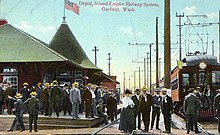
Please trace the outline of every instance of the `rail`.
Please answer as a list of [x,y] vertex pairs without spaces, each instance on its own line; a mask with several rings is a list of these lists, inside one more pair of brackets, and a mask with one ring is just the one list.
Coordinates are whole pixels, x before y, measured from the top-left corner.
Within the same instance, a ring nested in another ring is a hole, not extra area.
[[111,125],[118,121],[120,118],[121,117],[118,118],[112,122],[108,124],[103,127],[92,133],[92,135],[95,135],[103,130],[107,128]]
[[201,131],[206,135],[207,135],[211,134],[203,128],[202,125],[203,124],[201,124],[198,122],[197,121],[198,129]]

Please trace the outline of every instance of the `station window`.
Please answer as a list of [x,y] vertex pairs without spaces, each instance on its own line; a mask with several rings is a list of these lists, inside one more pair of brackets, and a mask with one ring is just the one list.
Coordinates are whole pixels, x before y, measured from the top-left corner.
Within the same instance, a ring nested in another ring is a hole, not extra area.
[[17,73],[18,71],[16,67],[3,67],[3,73]]
[[220,71],[212,71],[212,85],[219,86],[220,84]]
[[3,80],[7,82],[10,81],[12,84],[12,88],[17,91],[18,91],[18,76],[3,76]]
[[182,76],[183,80],[182,78],[182,85],[184,86],[188,86],[189,84],[189,74],[187,73],[183,73]]
[[83,75],[82,71],[75,71],[75,77],[82,77]]
[[204,72],[200,72],[199,75],[199,85],[204,85],[205,83],[205,73]]

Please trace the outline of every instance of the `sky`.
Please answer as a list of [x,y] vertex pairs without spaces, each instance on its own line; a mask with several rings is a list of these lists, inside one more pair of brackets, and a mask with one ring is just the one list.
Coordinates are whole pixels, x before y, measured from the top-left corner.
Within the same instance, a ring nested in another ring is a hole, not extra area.
[[[137,79],[139,66],[141,70],[141,85],[144,85],[143,61],[149,51],[149,46],[133,46],[128,44],[145,43],[155,43],[155,34],[156,28],[155,21],[158,16],[159,42],[163,44],[164,22],[164,0],[90,0],[69,0],[75,3],[80,6],[80,11],[79,15],[69,10],[65,10],[66,20],[68,25],[76,38],[86,53],[90,60],[94,63],[94,45],[100,50],[97,53],[97,65],[108,75],[108,53],[111,53],[111,75],[116,75],[121,84],[121,88],[123,88],[123,74],[125,71],[125,80],[126,88],[134,88],[134,73]],[[185,57],[187,52],[203,51],[207,51],[208,54],[212,54],[212,40],[214,40],[214,53],[217,57],[219,53],[218,25],[219,17],[220,4],[218,0],[171,0],[171,9],[170,13],[171,25],[171,43],[173,43],[171,47],[171,64],[173,69],[176,65],[176,62],[179,58],[179,45],[177,44],[179,41],[179,29],[178,25],[179,21],[175,14],[181,15],[184,13],[182,20],[183,27],[182,28],[182,57]],[[45,42],[49,43],[57,30],[62,23],[62,18],[64,15],[64,0],[1,0],[0,13],[0,18],[4,18],[8,20],[9,23]],[[152,82],[155,83],[155,44],[152,47]],[[164,46],[159,44],[159,58],[161,58],[161,77],[163,77],[164,51]],[[214,23],[213,25],[206,27],[195,27],[188,25],[190,21],[195,24],[198,23]],[[192,17],[192,15],[207,15],[205,16]],[[108,5],[102,5],[107,2],[108,2]],[[129,11],[124,11],[125,9],[129,9]],[[136,84],[138,84],[138,80],[136,80]],[[104,11],[108,9],[111,11]]]

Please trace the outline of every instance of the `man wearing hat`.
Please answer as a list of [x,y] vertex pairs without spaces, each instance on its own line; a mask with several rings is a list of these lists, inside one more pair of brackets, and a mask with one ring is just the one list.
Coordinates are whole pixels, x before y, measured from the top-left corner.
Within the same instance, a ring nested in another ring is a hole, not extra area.
[[9,80],[7,83],[7,87],[5,91],[4,90],[4,94],[6,98],[7,109],[7,113],[11,115],[12,114],[12,110],[14,106],[14,102],[13,99],[8,98],[8,96],[14,97],[16,95],[16,91],[12,88],[12,84]]
[[150,115],[152,103],[152,95],[150,94],[150,90],[146,88],[146,87],[145,85],[142,89],[143,94],[140,97],[140,101],[139,110],[142,115],[142,119],[144,124],[145,130],[144,128],[144,132],[148,132],[149,131]]
[[38,132],[37,127],[38,114],[39,108],[39,101],[36,97],[37,93],[35,92],[31,92],[31,98],[29,98],[24,102],[24,106],[28,109],[29,115],[29,131],[32,132],[32,125],[34,121],[34,131],[37,132]]
[[25,131],[25,129],[23,121],[23,101],[21,100],[22,96],[20,93],[17,93],[15,97],[16,98],[14,98],[10,96],[7,97],[15,101],[14,108],[15,116],[16,116],[10,129],[6,131],[8,131],[9,132],[15,130],[15,129],[17,125],[18,122],[19,124],[21,129],[20,132]]
[[220,89],[216,90],[217,94],[214,98],[214,105],[217,111],[218,121],[218,131],[220,134]]
[[185,97],[184,104],[183,103],[185,113],[187,116],[187,134],[189,134],[191,128],[193,124],[194,124],[195,128],[195,133],[199,133],[198,130],[198,129],[197,123],[194,123],[194,122],[196,117],[197,119],[197,113],[201,105],[201,102],[197,96],[193,93],[194,89],[195,88],[189,88],[188,92],[190,93]]
[[42,99],[43,101],[42,96],[43,88],[42,87],[42,83],[40,82],[39,81],[36,87],[36,91],[37,95],[36,98],[38,98],[40,103],[40,111],[43,116],[43,103]]
[[62,93],[62,105],[64,113],[64,115],[65,117],[67,110],[70,116],[71,114],[71,107],[72,105],[70,101],[70,90],[68,84],[64,84],[63,90]]
[[152,130],[154,125],[155,117],[157,118],[156,121],[156,129],[159,130],[160,130],[159,125],[160,116],[160,112],[162,101],[162,97],[160,95],[160,90],[158,87],[155,91],[156,94],[153,96],[153,104],[152,113],[151,126],[151,130]]
[[90,113],[91,109],[92,96],[91,92],[90,92],[88,87],[85,87],[84,89],[83,96],[82,96],[84,100],[84,107],[85,117],[88,118],[89,118]]
[[58,83],[55,79],[53,82],[53,86],[50,91],[50,97],[49,101],[50,100],[49,115],[51,118],[53,108],[55,107],[55,111],[58,118],[59,116],[59,110],[61,95],[61,90],[62,92],[61,88],[58,87]]
[[[135,127],[138,126],[138,129],[141,129],[141,115],[139,111],[138,111],[140,96],[140,89],[136,89],[135,91],[135,95],[134,95],[130,98],[133,100],[134,104],[134,113],[135,123]],[[136,120],[138,116],[138,124],[136,124]]]
[[4,113],[3,112],[3,106],[5,97],[3,87],[3,83],[1,79],[0,82],[0,114]]
[[107,106],[108,92],[108,88],[106,87],[104,87],[102,99],[103,101],[103,111],[104,113],[106,109],[105,109]]
[[80,90],[78,88],[79,84],[76,82],[75,82],[71,85],[73,86],[71,90],[70,91],[70,101],[72,104],[72,113],[73,119],[78,119],[79,117],[78,118],[79,110],[79,104],[81,104],[81,97]]
[[108,92],[109,99],[108,97],[107,102],[107,113],[111,121],[114,121],[114,118],[117,119],[117,101],[115,97],[114,97],[112,92]]
[[163,88],[162,89],[162,95],[163,93],[162,102],[162,106],[161,111],[162,109],[162,113],[164,116],[164,122],[166,132],[165,130],[164,133],[171,133],[171,115],[173,112],[173,102],[171,97],[168,93],[167,90],[169,89]]
[[29,85],[26,81],[25,83],[24,81],[23,86],[20,90],[19,92],[20,92],[23,97],[22,96],[22,101],[25,102],[30,96],[31,91],[28,87]]

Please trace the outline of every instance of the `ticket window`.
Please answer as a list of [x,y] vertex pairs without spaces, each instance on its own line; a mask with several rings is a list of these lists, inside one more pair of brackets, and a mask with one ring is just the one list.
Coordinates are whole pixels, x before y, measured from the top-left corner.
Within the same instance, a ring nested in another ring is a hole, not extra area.
[[3,76],[3,81],[7,81],[6,82],[10,81],[12,84],[12,88],[17,91],[16,92],[18,91],[18,76]]

